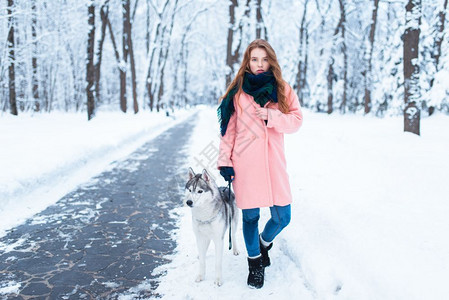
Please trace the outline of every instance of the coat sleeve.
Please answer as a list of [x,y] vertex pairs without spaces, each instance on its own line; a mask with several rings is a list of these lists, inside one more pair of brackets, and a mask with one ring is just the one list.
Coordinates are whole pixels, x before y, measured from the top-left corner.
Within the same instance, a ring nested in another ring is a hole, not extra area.
[[217,168],[224,166],[234,167],[231,159],[232,151],[234,147],[236,134],[236,118],[237,112],[234,112],[231,117],[229,121],[225,135],[222,137],[220,133],[220,139],[219,154],[217,164]]
[[298,98],[296,94],[289,85],[286,89],[286,94],[287,100],[289,104],[289,112],[284,114],[279,109],[268,108],[268,118],[267,127],[272,128],[281,133],[293,133],[297,131],[301,127],[303,119],[303,115],[301,109]]

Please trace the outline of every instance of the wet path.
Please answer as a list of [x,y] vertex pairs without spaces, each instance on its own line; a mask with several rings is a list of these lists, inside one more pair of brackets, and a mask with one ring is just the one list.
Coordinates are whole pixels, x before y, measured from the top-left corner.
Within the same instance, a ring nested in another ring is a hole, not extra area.
[[179,175],[185,173],[182,167],[187,157],[185,148],[190,137],[192,118],[166,131],[143,146],[125,160],[114,163],[112,168],[65,196],[54,205],[29,220],[23,225],[16,227],[0,240],[0,289],[6,291],[10,288],[20,292],[0,295],[7,299],[116,299],[118,295],[146,280],[152,280],[151,289],[141,292],[139,296],[143,298],[155,296],[153,291],[157,284],[157,275],[153,276],[152,272],[155,267],[168,262],[163,256],[171,253],[175,246],[175,241],[171,240],[170,232],[175,226],[174,216],[170,215],[170,208],[181,205],[181,201]]

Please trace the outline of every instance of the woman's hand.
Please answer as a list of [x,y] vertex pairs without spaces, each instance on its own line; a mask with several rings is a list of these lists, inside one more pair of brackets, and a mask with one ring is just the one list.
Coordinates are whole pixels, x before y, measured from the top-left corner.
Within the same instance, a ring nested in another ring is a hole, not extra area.
[[221,176],[228,182],[232,182],[234,180],[235,174],[233,167],[229,167],[221,166],[223,167],[219,167]]
[[259,107],[257,108],[256,109],[256,116],[262,120],[268,120],[268,110],[267,108]]

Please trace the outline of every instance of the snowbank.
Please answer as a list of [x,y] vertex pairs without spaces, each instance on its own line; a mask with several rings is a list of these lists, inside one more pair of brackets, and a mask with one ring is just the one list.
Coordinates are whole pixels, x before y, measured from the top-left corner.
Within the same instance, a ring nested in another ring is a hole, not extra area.
[[[225,250],[223,261],[223,287],[214,286],[214,259],[213,244],[209,247],[205,282],[194,282],[198,266],[197,253],[189,208],[183,207],[174,211],[179,217],[179,228],[174,234],[178,246],[170,264],[158,268],[155,272],[166,272],[156,292],[162,294],[164,299],[407,299],[445,299],[449,293],[447,282],[449,275],[449,217],[449,187],[447,181],[449,138],[449,118],[440,115],[422,120],[422,137],[403,132],[401,118],[384,118],[315,114],[305,110],[304,124],[298,133],[286,136],[286,153],[294,201],[292,208],[292,222],[278,237],[271,252],[272,266],[266,269],[266,285],[260,290],[249,289],[246,284],[247,271],[246,252],[240,228],[238,238],[241,255],[233,256],[231,251]],[[191,166],[199,173],[206,161],[204,154],[213,145],[218,146],[215,110],[203,110],[200,116],[191,145],[191,159],[185,167]],[[133,299],[139,289],[148,289],[151,283],[147,281],[134,290],[122,295],[121,299]],[[262,210],[261,222],[269,219],[268,210]],[[218,174],[211,162],[210,168],[218,179]]]
[[27,114],[16,117],[6,114],[2,115],[0,119],[0,138],[1,142],[0,155],[0,236],[4,235],[6,230],[21,223],[28,218],[52,204],[78,185],[98,174],[110,166],[111,162],[127,156],[135,149],[177,123],[181,122],[193,114],[197,110],[181,110],[168,117],[163,113],[143,111],[136,115],[128,113],[100,111],[94,119],[88,122],[85,114],[77,113]]
[[[171,212],[177,216],[179,229],[172,233],[178,246],[170,264],[159,267],[155,273],[165,272],[156,291],[166,299],[439,299],[445,299],[449,293],[447,282],[449,275],[449,209],[447,175],[449,168],[449,117],[440,115],[422,119],[420,137],[402,131],[402,118],[392,117],[381,119],[371,117],[316,114],[305,110],[304,124],[298,133],[286,136],[286,153],[294,202],[292,206],[292,222],[278,237],[271,252],[272,264],[267,270],[265,286],[260,290],[249,289],[246,284],[247,270],[246,253],[240,227],[238,237],[239,256],[233,256],[231,251],[225,250],[223,261],[223,287],[214,286],[214,252],[212,243],[207,256],[206,280],[199,283],[194,282],[198,266],[197,253],[189,207],[180,207]],[[116,113],[101,113],[92,122],[86,122],[83,114],[24,115],[17,118],[4,114],[0,120],[0,234],[56,201],[75,187],[111,166],[111,162],[125,157],[139,146],[168,128],[192,115],[196,111],[180,111],[175,114],[175,120],[160,114],[143,112],[136,115]],[[192,167],[198,173],[206,166],[221,185],[225,185],[216,169],[213,154],[218,146],[219,137],[215,109],[201,109],[189,150],[190,159],[182,168]],[[151,288],[152,282],[147,281],[120,296],[121,299],[131,299],[139,294],[139,290]],[[262,210],[261,224],[269,218],[268,210]],[[15,289],[13,284],[2,289]]]

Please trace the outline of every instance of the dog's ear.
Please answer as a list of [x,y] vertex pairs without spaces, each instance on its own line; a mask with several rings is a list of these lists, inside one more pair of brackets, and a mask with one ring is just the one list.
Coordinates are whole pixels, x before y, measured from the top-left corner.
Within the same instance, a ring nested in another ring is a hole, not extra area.
[[210,182],[211,181],[211,177],[206,169],[203,169],[202,176],[202,177],[206,182]]
[[188,177],[190,181],[194,176],[195,178],[195,173],[191,167],[189,168]]

